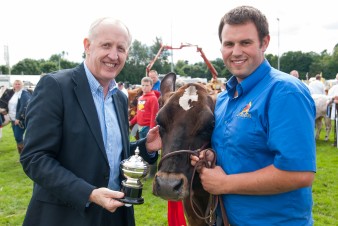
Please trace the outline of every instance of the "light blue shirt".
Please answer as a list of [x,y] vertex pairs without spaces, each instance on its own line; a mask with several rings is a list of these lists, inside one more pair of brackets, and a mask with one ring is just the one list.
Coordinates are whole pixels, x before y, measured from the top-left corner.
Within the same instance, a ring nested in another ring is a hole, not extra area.
[[120,184],[119,175],[121,158],[122,146],[122,138],[121,133],[118,122],[116,113],[113,102],[112,96],[117,90],[116,82],[112,81],[109,86],[109,90],[105,98],[104,98],[103,88],[86,66],[84,62],[84,66],[92,95],[96,108],[100,124],[103,140],[109,164],[110,170],[110,174],[108,188],[114,190],[120,190]]
[[[299,79],[276,70],[265,60],[255,71],[239,84],[234,76],[228,81],[226,90],[218,96],[215,109],[215,127],[212,137],[212,145],[217,154],[217,165],[221,166],[226,173],[230,175],[256,171],[272,164],[280,170],[293,171],[316,171],[314,130],[315,112],[315,104],[307,88]],[[230,194],[222,196],[230,224],[237,225],[288,225],[296,226],[313,224],[312,215],[312,195],[311,186],[287,192],[273,195],[242,195]],[[236,89],[239,96],[234,96]]]

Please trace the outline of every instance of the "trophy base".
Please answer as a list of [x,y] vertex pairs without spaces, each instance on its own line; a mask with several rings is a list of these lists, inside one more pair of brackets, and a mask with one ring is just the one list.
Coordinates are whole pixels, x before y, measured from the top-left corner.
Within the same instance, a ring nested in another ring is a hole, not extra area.
[[142,193],[142,188],[134,188],[123,186],[122,189],[122,191],[125,195],[125,197],[120,199],[115,199],[117,200],[124,203],[128,204],[139,205],[137,204],[142,204],[144,203],[144,199],[141,197]]
[[114,199],[121,202],[123,202],[121,203],[136,205],[142,204],[144,203],[144,199],[142,198],[137,198],[137,199],[135,198],[125,197],[120,199],[116,198]]

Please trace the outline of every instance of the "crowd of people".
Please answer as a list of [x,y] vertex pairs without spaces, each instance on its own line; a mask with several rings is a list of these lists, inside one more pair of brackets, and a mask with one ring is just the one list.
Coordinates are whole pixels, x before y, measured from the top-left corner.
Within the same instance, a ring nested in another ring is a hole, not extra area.
[[[125,64],[132,41],[130,30],[122,21],[111,18],[99,18],[90,25],[88,34],[84,39],[85,60],[77,67],[48,74],[41,78],[32,95],[23,88],[22,81],[14,81],[13,93],[8,103],[8,112],[23,170],[34,183],[32,196],[22,225],[83,225],[135,226],[133,207],[129,207],[117,200],[125,195],[120,191],[122,176],[119,169],[120,162],[134,154],[137,146],[144,160],[151,164],[156,163],[162,140],[155,119],[159,110],[160,82],[157,71],[153,70],[140,81],[143,93],[138,100],[136,117],[128,121],[128,94],[123,83],[116,83],[116,79]],[[191,156],[191,164],[195,165],[199,159],[205,157],[210,161],[216,158],[217,166],[213,168],[200,167],[198,171],[204,189],[210,193],[221,196],[230,225],[281,225],[313,225],[312,208],[312,185],[316,170],[315,142],[313,133],[315,113],[315,105],[308,87],[300,81],[298,71],[290,72],[295,78],[271,67],[264,55],[270,41],[268,21],[262,12],[252,6],[240,6],[229,11],[221,19],[218,29],[221,53],[225,66],[232,74],[216,101],[215,113],[215,126],[212,137],[212,147],[217,155],[202,151],[199,156]],[[129,127],[135,124],[139,126],[140,138],[132,143],[129,139]],[[319,81],[309,86],[321,92]],[[216,226],[225,224],[218,213]]]

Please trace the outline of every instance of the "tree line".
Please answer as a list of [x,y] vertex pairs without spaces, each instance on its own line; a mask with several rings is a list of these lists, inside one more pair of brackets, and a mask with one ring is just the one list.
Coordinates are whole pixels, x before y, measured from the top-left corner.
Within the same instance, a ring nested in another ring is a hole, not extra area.
[[[291,51],[284,53],[280,56],[280,70],[287,73],[295,69],[299,71],[300,79],[305,80],[316,75],[321,73],[325,79],[331,79],[335,78],[338,71],[338,42],[331,53],[324,49],[320,54],[313,52],[308,52],[304,53],[300,51],[293,52]],[[154,58],[161,47],[162,39],[157,36],[152,46],[148,46],[137,40],[133,41],[125,67],[118,76],[116,80],[132,84],[139,84],[141,80],[146,74],[146,67]],[[54,54],[47,60],[42,59],[36,60],[27,58],[20,61],[11,67],[11,74],[38,75],[56,71],[60,69],[65,69],[74,67],[80,64],[79,62],[70,62],[62,57],[66,54],[63,50],[62,54]],[[184,76],[189,76],[193,78],[206,78],[210,80],[212,76],[205,63],[201,61],[190,65],[188,58],[187,60],[180,60],[175,63],[173,68],[175,73]],[[171,71],[171,62],[169,61],[170,53],[168,50],[164,50],[151,69],[155,69],[161,74],[165,74]],[[209,60],[218,73],[218,77],[230,79],[231,74],[224,66],[223,60],[219,57],[214,60]],[[267,59],[273,67],[277,68],[278,64],[278,56],[271,54],[265,54]],[[5,65],[0,65],[0,71],[4,74],[9,74],[9,68]],[[84,59],[84,52],[82,56]]]

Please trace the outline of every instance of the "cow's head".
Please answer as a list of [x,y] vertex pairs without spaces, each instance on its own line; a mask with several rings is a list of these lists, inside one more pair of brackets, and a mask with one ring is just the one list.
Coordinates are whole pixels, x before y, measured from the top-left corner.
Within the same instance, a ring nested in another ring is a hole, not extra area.
[[[213,127],[214,129],[214,117],[213,113],[215,102],[215,98],[209,95],[208,91],[202,84],[194,83],[187,84],[175,91],[174,91],[176,75],[170,72],[161,82],[161,89],[163,106],[158,113],[156,120],[160,128],[160,133],[162,140],[162,157],[174,151],[183,150],[196,150],[205,147],[210,147],[210,143]],[[197,174],[192,179],[193,169],[190,163],[190,154],[183,153],[171,156],[162,161],[153,182],[153,194],[167,200],[183,200],[189,197],[190,190],[196,193],[203,189]],[[190,189],[190,183],[193,179],[193,187]]]

